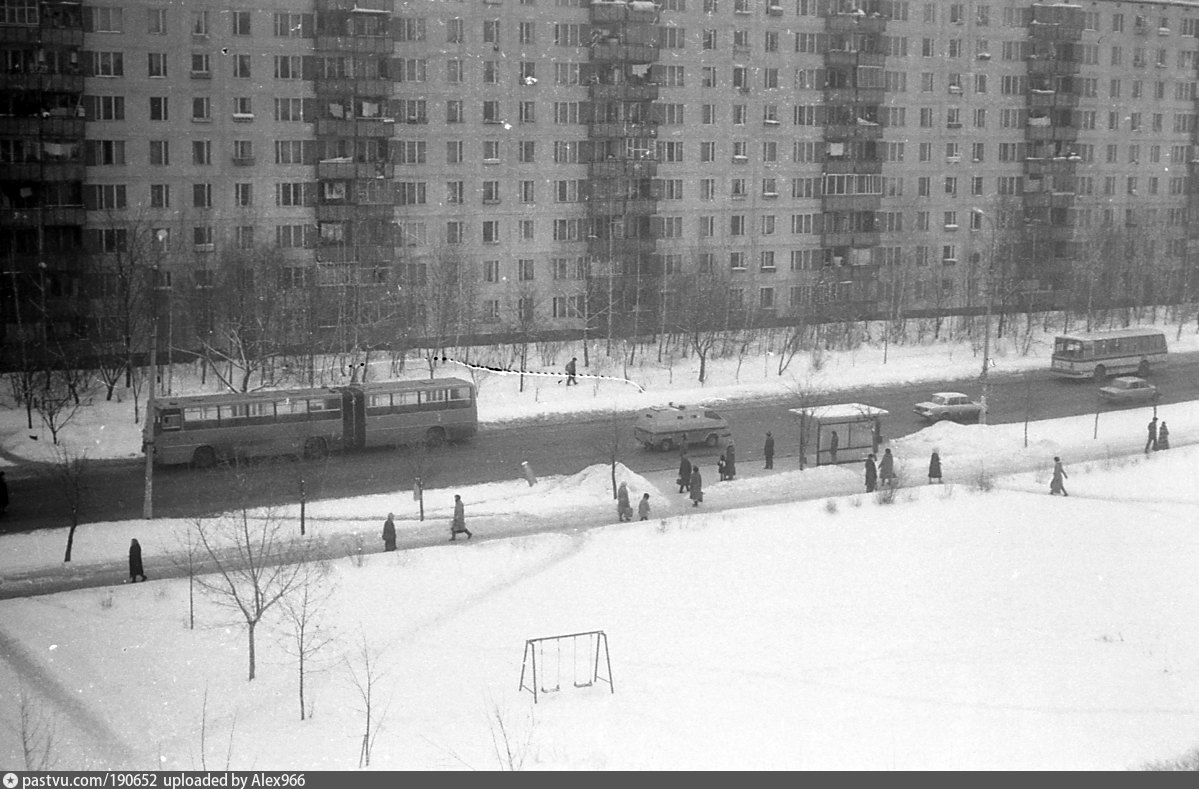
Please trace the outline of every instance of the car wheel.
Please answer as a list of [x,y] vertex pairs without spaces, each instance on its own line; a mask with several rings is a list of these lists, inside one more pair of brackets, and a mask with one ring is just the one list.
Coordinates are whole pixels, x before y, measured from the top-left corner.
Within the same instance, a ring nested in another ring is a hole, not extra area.
[[719,437],[715,434],[709,434],[706,438],[705,443],[709,448],[714,448],[718,445],[719,441]]
[[674,444],[673,440],[669,438],[665,438],[658,443],[657,448],[661,451],[666,452],[670,451],[674,449]]
[[1142,378],[1147,378],[1150,373],[1150,366],[1147,360],[1141,360],[1138,369],[1137,375]]
[[1099,382],[1107,380],[1107,371],[1105,365],[1097,365],[1094,369],[1093,374],[1094,380]]
[[327,454],[328,448],[324,439],[315,437],[307,439],[304,445],[304,455],[305,459],[313,460],[324,458]]
[[447,436],[444,428],[438,427],[432,427],[426,432],[425,439],[425,443],[427,447],[439,447],[445,444]]
[[216,454],[214,449],[209,446],[204,446],[196,449],[193,454],[192,464],[195,468],[202,469],[206,469],[211,468],[216,465]]

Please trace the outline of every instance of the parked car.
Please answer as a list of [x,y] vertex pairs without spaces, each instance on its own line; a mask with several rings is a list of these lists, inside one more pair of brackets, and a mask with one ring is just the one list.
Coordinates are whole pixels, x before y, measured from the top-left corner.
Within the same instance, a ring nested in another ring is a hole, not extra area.
[[926,401],[918,403],[914,406],[914,411],[919,417],[934,422],[944,420],[965,421],[978,420],[982,411],[981,403],[971,400],[968,395],[957,392],[940,392],[934,394]]
[[1155,385],[1149,383],[1143,378],[1135,376],[1123,376],[1112,379],[1109,384],[1099,389],[1099,396],[1102,401],[1116,404],[1155,401],[1160,397],[1160,393]]
[[667,407],[654,407],[637,416],[634,431],[634,438],[647,448],[668,451],[687,444],[703,444],[714,448],[722,442],[731,439],[731,430],[727,421],[715,411],[701,407],[672,404]]

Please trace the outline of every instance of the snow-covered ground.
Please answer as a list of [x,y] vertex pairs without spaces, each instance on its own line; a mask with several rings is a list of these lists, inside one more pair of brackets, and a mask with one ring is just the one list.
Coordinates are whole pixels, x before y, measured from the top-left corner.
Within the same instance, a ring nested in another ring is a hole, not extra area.
[[[527,485],[522,479],[426,493],[427,522],[416,521],[410,492],[310,504],[312,538],[345,550],[332,564],[322,630],[333,637],[308,678],[310,719],[300,722],[295,667],[276,616],[258,629],[258,679],[247,683],[245,626],[211,598],[198,599],[196,630],[187,629],[188,582],[165,580],[0,602],[0,698],[29,697],[30,728],[53,726],[55,766],[151,769],[354,769],[359,763],[364,706],[350,676],[364,642],[381,672],[372,691],[378,730],[370,766],[379,769],[645,769],[1122,769],[1180,756],[1199,744],[1199,603],[1193,571],[1199,556],[1199,406],[1186,402],[1157,409],[1171,429],[1173,450],[1141,454],[1149,407],[1029,424],[990,426],[936,425],[892,444],[903,485],[892,498],[863,494],[858,466],[768,472],[743,459],[735,482],[706,481],[705,504],[692,508],[668,475],[643,477],[621,467],[634,501],[649,491],[655,513],[647,523],[616,524],[607,467],[592,467]],[[38,569],[51,576],[123,561],[130,537],[140,538],[152,580],[179,545],[185,521],[87,523],[77,533],[74,568],[61,567],[62,531],[0,537],[0,580]],[[950,364],[928,365],[892,346],[886,367],[831,354],[821,371],[833,381],[909,380],[977,372],[970,349],[955,346]],[[402,534],[447,532],[453,491],[462,495],[474,541],[362,556],[357,545],[378,546],[382,514],[394,510]],[[594,630],[607,633],[613,683],[584,687],[595,642],[572,638],[539,652],[540,699],[518,689],[526,639]],[[724,360],[699,392],[680,368],[639,395],[627,384],[610,384],[628,398],[730,397],[780,386],[777,375],[738,385]],[[80,422],[68,439],[114,455],[131,454],[124,426]],[[616,395],[587,388],[544,383],[539,400],[548,411]],[[504,398],[510,377],[494,375],[480,389],[484,418],[505,419]],[[0,727],[0,764],[22,764],[18,726]],[[1053,455],[1065,461],[1069,498],[1046,495]],[[947,484],[926,485],[927,455],[939,449]],[[24,432],[10,411],[2,416],[8,438]],[[858,364],[879,375],[854,378]],[[528,535],[529,524],[554,527]]]

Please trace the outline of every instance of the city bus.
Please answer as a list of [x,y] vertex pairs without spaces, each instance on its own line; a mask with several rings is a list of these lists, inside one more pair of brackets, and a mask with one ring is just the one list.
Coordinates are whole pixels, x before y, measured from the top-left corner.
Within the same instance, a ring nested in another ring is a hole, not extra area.
[[1167,345],[1164,332],[1156,329],[1132,328],[1115,330],[1088,332],[1059,336],[1055,338],[1050,371],[1060,376],[1074,378],[1090,378],[1100,382],[1113,374],[1133,373],[1145,378],[1155,369],[1165,365],[1167,358]]
[[331,451],[425,443],[431,445],[467,439],[477,432],[476,389],[471,382],[454,377],[419,381],[399,381],[345,385],[334,387],[156,398],[147,414],[143,436],[146,452],[153,448],[155,463],[163,465],[189,464],[205,469],[223,461],[292,454],[308,458],[322,458]]

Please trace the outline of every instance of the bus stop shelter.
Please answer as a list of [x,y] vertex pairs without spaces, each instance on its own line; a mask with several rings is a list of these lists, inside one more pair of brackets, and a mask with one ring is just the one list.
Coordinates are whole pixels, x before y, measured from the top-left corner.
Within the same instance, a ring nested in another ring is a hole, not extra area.
[[[882,439],[882,420],[889,412],[880,408],[861,403],[843,403],[788,410],[800,420],[801,437],[814,433],[816,466],[863,461],[869,453],[878,454]],[[833,443],[833,432],[838,434],[835,449]]]

